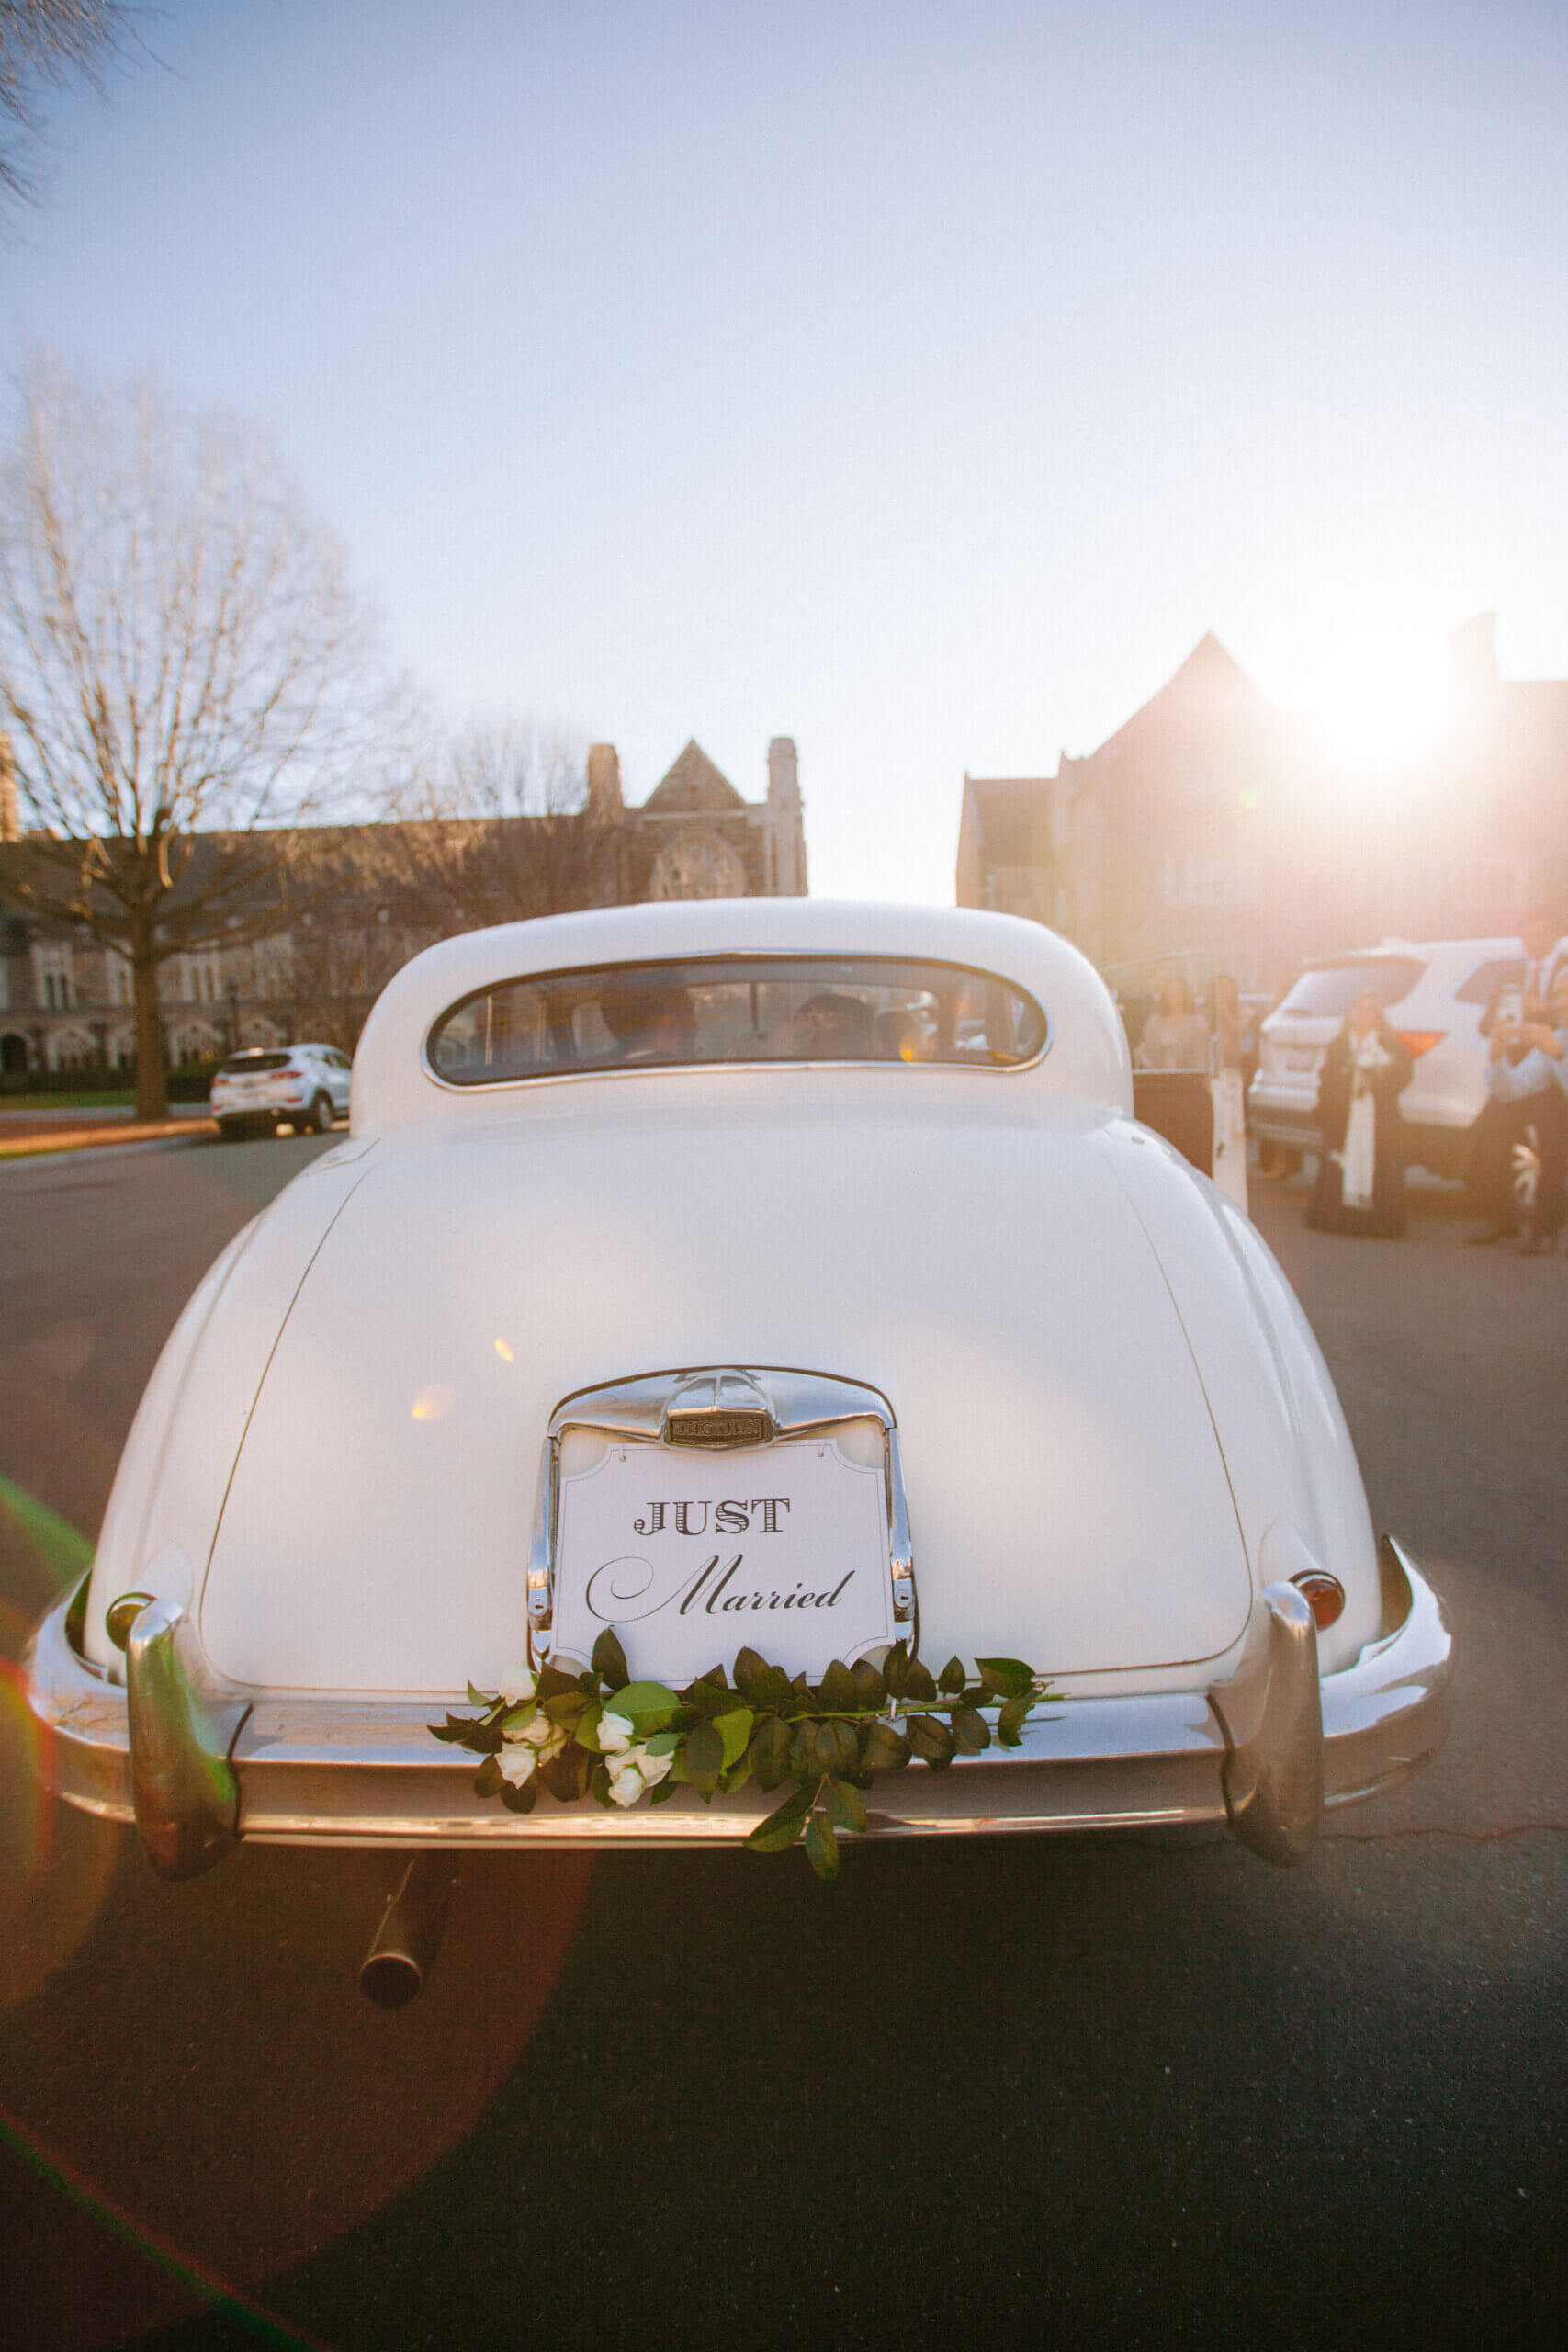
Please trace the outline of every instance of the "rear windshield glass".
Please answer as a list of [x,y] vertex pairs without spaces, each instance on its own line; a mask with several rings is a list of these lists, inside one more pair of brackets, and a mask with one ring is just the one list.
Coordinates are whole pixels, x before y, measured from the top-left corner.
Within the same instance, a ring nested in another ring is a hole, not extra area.
[[970,1067],[1014,1067],[1038,1057],[1046,1043],[1046,1018],[1032,997],[998,977],[965,967],[890,959],[757,956],[607,967],[535,976],[501,983],[453,1005],[433,1026],[428,1051],[433,1070],[451,1084],[474,1085],[573,1071],[759,1060],[942,1063]]
[[253,1051],[234,1056],[221,1065],[220,1075],[253,1074],[278,1070],[288,1067],[291,1057],[288,1051]]
[[1285,1013],[1344,1019],[1357,995],[1374,994],[1384,1007],[1394,1003],[1409,994],[1427,967],[1417,958],[1391,956],[1361,959],[1312,968],[1299,977],[1277,1010]]

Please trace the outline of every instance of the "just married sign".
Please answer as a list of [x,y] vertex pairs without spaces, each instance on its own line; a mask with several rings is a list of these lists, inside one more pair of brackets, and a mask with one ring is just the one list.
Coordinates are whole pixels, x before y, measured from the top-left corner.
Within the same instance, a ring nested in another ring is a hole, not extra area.
[[847,1663],[894,1640],[885,1478],[880,1469],[851,1462],[829,1438],[707,1456],[657,1444],[612,1444],[595,1467],[562,1476],[557,1528],[554,1649],[586,1661],[606,1625],[618,1635],[633,1675],[680,1683],[749,1645],[790,1673],[819,1677],[835,1657]]

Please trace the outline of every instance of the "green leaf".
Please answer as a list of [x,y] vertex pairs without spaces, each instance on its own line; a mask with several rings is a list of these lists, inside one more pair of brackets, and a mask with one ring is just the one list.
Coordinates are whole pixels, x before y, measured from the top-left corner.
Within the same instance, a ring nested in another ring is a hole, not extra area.
[[666,1729],[672,1719],[680,1703],[675,1693],[661,1683],[651,1681],[640,1681],[623,1685],[604,1703],[608,1710],[632,1721],[639,1736],[649,1731]]
[[599,1752],[599,1724],[603,1710],[600,1702],[591,1702],[584,1706],[576,1722],[573,1735],[579,1745],[591,1751]]
[[683,1784],[671,1776],[656,1785],[649,1793],[648,1803],[651,1805],[658,1805],[670,1801]]
[[734,1710],[738,1695],[723,1683],[716,1684],[705,1679],[699,1679],[683,1696],[700,1719],[711,1720]]
[[750,1745],[749,1757],[751,1773],[764,1793],[780,1785],[789,1776],[792,1743],[791,1727],[775,1715],[769,1715],[759,1724]]
[[745,1696],[749,1696],[751,1683],[755,1676],[766,1670],[766,1662],[756,1650],[749,1646],[744,1646],[737,1653],[732,1670],[732,1678],[736,1690]]
[[746,1692],[748,1702],[757,1713],[785,1708],[790,1704],[793,1694],[790,1679],[780,1668],[769,1665],[764,1667],[753,1676]]
[[870,1659],[863,1658],[856,1661],[851,1670],[859,1706],[875,1711],[884,1705],[886,1698],[886,1685],[884,1674]]
[[588,1702],[581,1690],[575,1687],[570,1690],[555,1694],[545,1702],[545,1713],[551,1721],[570,1729],[581,1718]]
[[838,1826],[857,1832],[864,1832],[867,1826],[867,1815],[863,1797],[860,1792],[847,1781],[830,1779],[827,1783],[824,1794],[829,1814]]
[[487,1710],[497,1703],[496,1694],[481,1692],[470,1680],[467,1685],[467,1693],[469,1703],[474,1706]]
[[507,1809],[516,1814],[528,1815],[534,1810],[537,1797],[538,1777],[536,1774],[520,1788],[503,1781],[499,1791],[501,1801]]
[[918,1702],[930,1702],[937,1697],[937,1686],[928,1668],[918,1658],[910,1659],[905,1680],[905,1696]]
[[948,1724],[940,1718],[928,1714],[918,1714],[908,1719],[908,1736],[914,1754],[933,1770],[944,1770],[952,1763],[955,1747],[953,1736]]
[[861,1759],[865,1768],[874,1772],[901,1769],[909,1762],[912,1751],[909,1741],[891,1724],[884,1720],[877,1720],[863,1727],[860,1743]]
[[[558,1801],[563,1804],[574,1803],[585,1793],[595,1759],[573,1742],[540,1767],[535,1778],[541,1781]],[[526,1785],[531,1789],[535,1783],[531,1781]]]
[[724,1740],[716,1724],[704,1720],[686,1737],[683,1758],[687,1778],[705,1798],[711,1798],[725,1765]]
[[504,1732],[520,1732],[533,1722],[538,1711],[535,1702],[527,1701],[506,1712],[500,1719],[499,1727]]
[[728,1693],[728,1686],[724,1668],[722,1664],[716,1664],[697,1679],[698,1683],[715,1688],[720,1691]]
[[837,1774],[855,1770],[859,1762],[859,1741],[857,1725],[838,1719],[818,1724],[817,1746],[820,1768],[825,1773]]
[[977,1669],[983,1680],[994,1690],[1006,1699],[1020,1697],[1032,1690],[1034,1679],[1033,1669],[1020,1660],[1003,1657],[981,1657],[976,1659]]
[[990,1746],[990,1731],[984,1719],[972,1706],[963,1705],[955,1708],[950,1718],[950,1724],[959,1751],[967,1754],[979,1754]]
[[681,1744],[681,1734],[671,1730],[651,1735],[643,1744],[650,1756],[672,1755]]
[[426,1727],[432,1736],[440,1742],[452,1744],[461,1742],[466,1745],[467,1720],[449,1715],[445,1724],[429,1724]]
[[802,1781],[781,1805],[754,1827],[744,1841],[752,1850],[762,1852],[782,1851],[796,1841],[815,1800],[817,1785],[814,1781]]
[[1035,1702],[1035,1698],[1032,1689],[1009,1699],[999,1712],[998,1722],[998,1743],[1009,1747],[1021,1745],[1021,1734],[1024,1724]]
[[458,1735],[460,1744],[474,1753],[484,1755],[497,1753],[502,1745],[502,1735],[499,1727],[468,1723]]
[[541,1703],[562,1692],[578,1690],[581,1687],[577,1677],[567,1673],[551,1664],[547,1663],[540,1668],[536,1680],[536,1695]]
[[825,1883],[830,1883],[837,1877],[839,1866],[839,1849],[832,1825],[824,1814],[814,1813],[807,1826],[805,1841],[807,1858],[816,1875]]
[[854,1709],[859,1702],[854,1683],[849,1670],[840,1660],[834,1659],[823,1676],[818,1690],[818,1702],[823,1708],[837,1712]]
[[962,1696],[966,1687],[967,1676],[961,1660],[955,1656],[950,1658],[938,1679],[937,1689],[942,1694],[948,1696]]
[[746,1755],[755,1721],[753,1713],[749,1707],[736,1708],[714,1720],[712,1728],[720,1735],[723,1745],[723,1768],[727,1771]]
[[907,1644],[901,1641],[890,1651],[884,1668],[886,1690],[894,1698],[902,1698],[906,1690],[909,1660]]
[[612,1627],[606,1626],[599,1634],[593,1645],[591,1662],[593,1668],[603,1679],[606,1688],[614,1690],[625,1686],[629,1679],[625,1652]]
[[482,1798],[497,1796],[504,1784],[497,1756],[491,1755],[486,1757],[474,1776],[473,1786],[475,1794]]

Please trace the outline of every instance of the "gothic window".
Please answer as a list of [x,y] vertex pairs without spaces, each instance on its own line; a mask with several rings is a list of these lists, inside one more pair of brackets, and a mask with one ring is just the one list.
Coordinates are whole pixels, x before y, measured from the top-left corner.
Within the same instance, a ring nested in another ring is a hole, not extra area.
[[705,899],[745,895],[744,871],[737,855],[723,841],[710,831],[684,831],[662,849],[653,869],[649,896],[656,900]]
[[32,950],[37,1002],[42,1007],[51,1010],[70,1010],[75,1006],[76,994],[73,951],[69,944],[57,942],[35,944]]

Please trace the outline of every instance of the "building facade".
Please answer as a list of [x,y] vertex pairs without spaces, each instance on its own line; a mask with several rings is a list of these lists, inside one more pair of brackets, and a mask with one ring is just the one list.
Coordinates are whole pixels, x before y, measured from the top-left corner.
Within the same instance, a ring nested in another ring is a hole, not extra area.
[[1395,786],[1351,791],[1304,727],[1272,705],[1213,636],[1206,636],[1164,686],[1093,753],[1061,757],[1054,776],[964,780],[957,867],[958,902],[1023,914],[1062,931],[1101,967],[1191,951],[1207,954],[1246,990],[1283,987],[1304,957],[1400,936],[1412,939],[1513,933],[1531,903],[1568,908],[1568,682],[1504,681],[1496,665],[1489,615],[1454,635],[1451,714],[1441,746]]
[[[159,971],[165,1057],[172,1066],[208,1064],[238,1048],[313,1036],[351,1049],[371,1003],[395,970],[419,950],[466,927],[574,906],[728,896],[805,895],[807,862],[796,747],[784,736],[769,744],[765,794],[748,802],[693,740],[641,806],[626,805],[615,746],[597,743],[589,750],[586,807],[567,815],[321,830],[305,859],[320,869],[297,912],[275,924],[251,912],[226,914],[219,937],[166,958]],[[130,964],[87,928],[35,910],[26,893],[29,857],[14,779],[0,758],[0,1077],[16,1086],[28,1073],[132,1069],[135,1057]]]

